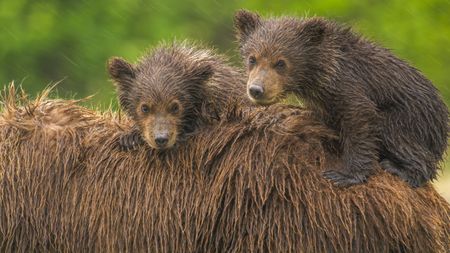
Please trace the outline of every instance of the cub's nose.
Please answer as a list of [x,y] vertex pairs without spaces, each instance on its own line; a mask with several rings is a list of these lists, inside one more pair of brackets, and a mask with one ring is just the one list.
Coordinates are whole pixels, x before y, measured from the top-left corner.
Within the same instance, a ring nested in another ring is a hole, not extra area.
[[257,85],[251,85],[249,89],[249,93],[251,97],[255,99],[259,99],[263,97],[264,93],[264,89],[261,86]]
[[168,142],[168,135],[166,134],[160,134],[155,136],[155,142],[158,146],[159,147],[164,147]]

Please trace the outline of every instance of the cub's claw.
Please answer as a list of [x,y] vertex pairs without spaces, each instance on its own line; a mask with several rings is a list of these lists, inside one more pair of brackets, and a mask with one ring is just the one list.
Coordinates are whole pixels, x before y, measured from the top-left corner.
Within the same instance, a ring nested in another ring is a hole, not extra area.
[[391,161],[386,159],[380,162],[380,166],[386,171],[394,175],[399,177],[404,181],[408,183],[411,187],[416,188],[422,185],[426,181],[425,178],[422,182],[409,175],[408,173],[402,170],[395,164]]
[[323,173],[323,177],[331,181],[335,186],[342,187],[346,187],[350,186],[367,182],[367,176],[359,176],[361,175],[350,176],[346,174],[333,170],[329,170],[324,172]]
[[130,132],[132,133],[125,134],[121,136],[120,135],[119,142],[120,148],[125,151],[127,151],[136,150],[138,146],[142,144],[144,142],[143,141],[139,133],[137,132]]

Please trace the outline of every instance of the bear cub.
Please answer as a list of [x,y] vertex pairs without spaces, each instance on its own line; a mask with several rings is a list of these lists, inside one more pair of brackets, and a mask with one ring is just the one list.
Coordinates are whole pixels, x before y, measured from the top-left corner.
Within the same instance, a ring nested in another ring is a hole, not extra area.
[[327,168],[323,176],[341,187],[365,182],[379,162],[383,169],[400,177],[414,187],[420,186],[436,177],[438,167],[447,146],[448,120],[448,110],[433,84],[416,69],[394,55],[388,50],[356,34],[349,28],[319,17],[301,19],[289,17],[263,19],[258,14],[243,10],[235,13],[235,25],[240,50],[248,71],[247,94],[254,103],[266,105],[274,103],[290,93],[302,98],[306,106],[315,112],[315,116],[339,134],[338,150],[343,166]]
[[160,45],[144,56],[135,64],[129,63],[123,59],[115,57],[111,58],[108,63],[108,71],[117,88],[120,105],[136,124],[132,130],[120,138],[120,144],[123,149],[130,150],[145,142],[151,147],[158,150],[169,149],[189,135],[194,133],[199,127],[217,118],[230,104],[248,100],[244,94],[245,81],[243,73],[228,65],[224,57],[216,54],[210,50],[198,48],[190,42],[175,43]]

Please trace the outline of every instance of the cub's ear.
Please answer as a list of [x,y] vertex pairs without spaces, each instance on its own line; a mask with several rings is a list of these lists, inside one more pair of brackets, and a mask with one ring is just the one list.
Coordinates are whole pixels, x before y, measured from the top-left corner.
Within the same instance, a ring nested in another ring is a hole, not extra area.
[[202,64],[198,66],[197,66],[192,70],[191,81],[194,82],[201,84],[205,82],[210,78],[211,78],[214,73],[214,69],[212,65],[210,64]]
[[300,36],[305,39],[308,44],[317,44],[322,42],[325,36],[326,31],[327,27],[327,22],[325,19],[321,18],[311,18],[305,20],[302,26],[302,29],[300,29]]
[[132,83],[135,77],[135,70],[133,66],[129,63],[123,59],[118,57],[113,57],[108,60],[108,71],[111,77],[118,85],[126,83]]
[[256,13],[251,12],[243,9],[241,9],[235,13],[234,20],[234,26],[236,31],[236,35],[239,42],[242,43],[246,41],[247,39],[255,30],[261,23],[261,19],[259,15]]
[[133,65],[132,65],[123,59],[117,57],[113,57],[108,60],[108,71],[111,77],[114,81],[116,85],[117,89],[120,106],[127,112],[130,113],[132,110],[131,105],[132,107],[132,101],[130,101],[130,94],[135,78],[136,71]]

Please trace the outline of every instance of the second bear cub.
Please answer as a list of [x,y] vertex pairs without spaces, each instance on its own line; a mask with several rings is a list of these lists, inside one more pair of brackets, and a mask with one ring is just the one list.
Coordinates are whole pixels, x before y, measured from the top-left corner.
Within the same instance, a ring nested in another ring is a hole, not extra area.
[[288,93],[293,93],[301,97],[309,108],[316,112],[316,116],[340,135],[340,155],[344,165],[340,167],[329,168],[323,175],[338,185],[344,186],[364,182],[379,161],[384,169],[402,178],[413,186],[419,186],[436,177],[438,167],[447,146],[448,122],[448,110],[432,83],[416,69],[394,55],[389,51],[359,36],[346,27],[322,18],[297,19],[288,17],[269,19],[260,18],[258,14],[240,10],[235,17],[235,24],[242,54],[247,67],[249,76],[247,86],[249,97],[257,104],[273,104]]
[[193,132],[205,122],[221,114],[222,110],[226,109],[228,104],[245,100],[243,93],[245,83],[242,73],[226,64],[225,59],[209,50],[199,48],[189,43],[184,42],[158,46],[148,54],[141,58],[137,64],[132,64],[120,58],[110,58],[108,65],[108,70],[117,87],[120,105],[125,111],[136,123],[134,130],[121,138],[121,146],[126,149],[131,149],[144,141],[154,149],[169,149],[188,134]]

